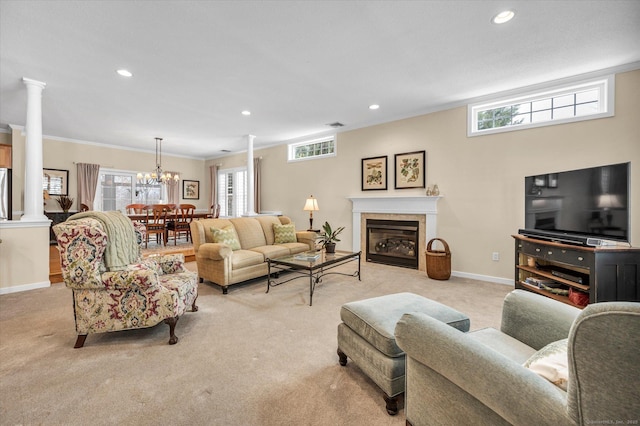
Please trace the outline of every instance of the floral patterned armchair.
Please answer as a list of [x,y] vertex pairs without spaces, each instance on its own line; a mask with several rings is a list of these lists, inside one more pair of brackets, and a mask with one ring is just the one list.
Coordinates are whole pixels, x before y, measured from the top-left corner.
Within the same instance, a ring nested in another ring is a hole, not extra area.
[[[144,226],[135,225],[119,212],[87,212],[80,213],[53,227],[59,245],[62,274],[66,286],[72,289],[76,329],[78,334],[74,348],[82,347],[88,334],[151,327],[163,321],[170,326],[169,344],[176,344],[178,339],[174,332],[179,317],[190,307],[193,312],[197,311],[197,274],[184,268],[184,256],[179,254],[142,258],[140,254],[140,243],[143,238]],[[131,263],[114,266],[109,261],[109,255],[116,257],[115,246],[118,252],[130,252]],[[109,217],[115,218],[115,228],[109,221]]]

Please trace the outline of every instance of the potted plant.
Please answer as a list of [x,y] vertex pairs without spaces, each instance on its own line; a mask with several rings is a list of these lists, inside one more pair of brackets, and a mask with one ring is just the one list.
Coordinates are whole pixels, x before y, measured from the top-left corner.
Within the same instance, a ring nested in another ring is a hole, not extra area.
[[63,210],[64,212],[68,212],[71,207],[73,203],[73,199],[67,196],[63,195],[62,195],[57,198],[57,201],[60,206]]
[[336,242],[341,241],[336,237],[346,228],[340,227],[333,230],[331,226],[328,222],[325,222],[322,228],[324,233],[319,236],[318,239],[322,244],[322,248],[324,248],[327,253],[335,253]]

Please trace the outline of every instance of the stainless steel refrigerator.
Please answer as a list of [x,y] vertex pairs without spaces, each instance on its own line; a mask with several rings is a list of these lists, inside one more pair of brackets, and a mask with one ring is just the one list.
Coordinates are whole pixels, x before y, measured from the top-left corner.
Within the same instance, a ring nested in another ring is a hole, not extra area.
[[0,168],[0,220],[12,220],[12,199],[11,190],[12,186],[11,177],[11,169],[4,168]]

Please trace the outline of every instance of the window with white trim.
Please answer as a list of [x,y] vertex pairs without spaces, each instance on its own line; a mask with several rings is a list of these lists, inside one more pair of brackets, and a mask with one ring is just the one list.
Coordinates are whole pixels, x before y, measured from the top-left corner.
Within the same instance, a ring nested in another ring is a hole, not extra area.
[[325,138],[289,144],[288,147],[288,161],[294,161],[310,159],[314,159],[326,157],[335,156],[337,145],[335,136]]
[[231,169],[219,170],[217,175],[218,195],[218,202],[220,205],[220,216],[233,217],[238,217],[246,213],[247,207],[247,169],[244,167]]
[[94,209],[100,211],[107,211],[118,210],[126,213],[126,206],[133,203],[150,204],[157,204],[162,202],[163,192],[167,190],[161,184],[143,185],[138,184],[136,176],[136,172],[106,169],[100,168],[97,188],[94,200]]
[[473,136],[508,131],[518,130],[526,128],[552,125],[584,120],[614,116],[614,75],[603,78],[575,83],[561,87],[557,86],[541,91],[524,93],[519,96],[515,96],[474,104],[468,105],[468,136]]

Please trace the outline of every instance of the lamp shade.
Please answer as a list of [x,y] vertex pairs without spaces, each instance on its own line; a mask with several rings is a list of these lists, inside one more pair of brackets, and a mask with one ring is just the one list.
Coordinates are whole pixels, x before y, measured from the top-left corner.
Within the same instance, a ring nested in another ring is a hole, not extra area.
[[598,203],[597,207],[605,209],[612,208],[619,208],[624,207],[618,195],[608,194],[603,194],[598,197]]
[[313,196],[309,196],[311,197],[306,200],[303,210],[306,211],[318,211],[319,209],[317,201]]

